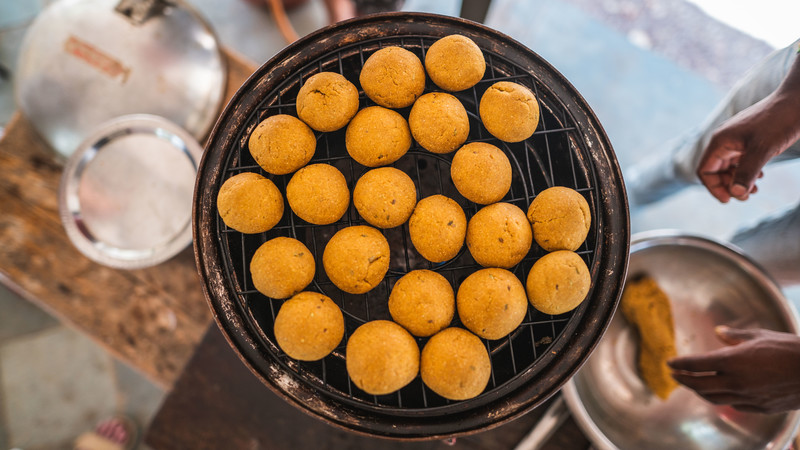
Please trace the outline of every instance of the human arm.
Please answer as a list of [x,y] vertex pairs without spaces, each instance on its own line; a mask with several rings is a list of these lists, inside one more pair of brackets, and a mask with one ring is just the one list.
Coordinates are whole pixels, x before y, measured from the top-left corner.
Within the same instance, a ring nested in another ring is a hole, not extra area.
[[717,336],[729,346],[708,353],[675,358],[667,362],[675,379],[711,403],[730,405],[742,411],[766,413],[776,413],[800,408],[800,336],[761,329],[743,330],[717,326]]
[[724,204],[732,198],[745,200],[757,190],[755,183],[763,168],[770,159],[783,152],[800,138],[800,58],[796,58],[784,79],[775,91],[757,103],[743,110],[726,121],[716,130],[704,151],[697,169],[697,174],[700,180],[714,197]]
[[324,0],[325,5],[328,12],[330,23],[336,23],[340,21],[352,18],[356,16],[356,11],[354,2],[351,0]]

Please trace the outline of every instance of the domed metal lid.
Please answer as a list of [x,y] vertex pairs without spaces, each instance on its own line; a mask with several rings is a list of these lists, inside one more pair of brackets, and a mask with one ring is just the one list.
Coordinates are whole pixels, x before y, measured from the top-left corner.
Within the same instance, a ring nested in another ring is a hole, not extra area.
[[[120,7],[129,2],[117,0],[59,0],[43,10],[29,28],[21,48],[14,86],[17,103],[39,133],[59,153],[67,157],[72,154],[89,133],[108,120],[128,114],[154,114],[165,118],[185,129],[197,140],[202,140],[214,123],[223,100],[226,77],[224,62],[216,37],[199,15],[183,2],[171,2],[162,9],[153,9],[151,15],[140,17],[135,9],[129,11]],[[139,0],[141,4],[154,2]]]

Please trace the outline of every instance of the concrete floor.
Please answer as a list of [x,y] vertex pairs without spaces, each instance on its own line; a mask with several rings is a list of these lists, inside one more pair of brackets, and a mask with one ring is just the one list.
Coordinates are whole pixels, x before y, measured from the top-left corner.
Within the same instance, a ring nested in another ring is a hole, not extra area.
[[99,420],[115,414],[123,414],[130,417],[142,427],[147,425],[166,394],[131,368],[116,360],[83,334],[66,326],[29,302],[0,285],[0,389],[0,448],[18,448],[28,450],[71,449],[73,440],[83,431],[91,430]]
[[[721,26],[710,18],[686,8],[683,0],[588,2],[584,0],[494,0],[485,23],[515,38],[543,56],[578,88],[606,128],[623,170],[654,152],[665,151],[665,144],[703,119],[725,92],[731,79],[770,50],[751,38]],[[17,447],[27,449],[69,448],[73,438],[94,425],[98,419],[113,413],[126,412],[146,426],[165,394],[134,371],[113,359],[94,343],[7,290],[0,287],[0,448]],[[657,205],[632,212],[633,232],[659,228],[675,228],[726,239],[741,225],[795,202],[800,191],[799,162],[768,169],[758,195],[744,204],[719,205],[702,188],[690,189]],[[222,43],[260,65],[285,46],[267,11],[240,0],[189,0],[211,23]],[[0,1],[0,63],[12,68],[24,26],[48,0]],[[658,36],[666,35],[683,42],[670,43],[699,52],[715,52],[703,30],[715,29],[723,42],[747,49],[735,63],[711,74],[659,42]],[[297,31],[304,34],[325,24],[326,16],[320,0],[315,0],[290,14]],[[407,0],[404,9],[458,15],[461,1]],[[0,80],[0,130],[13,110],[11,82]],[[787,291],[791,299],[800,299],[799,291]],[[659,21],[651,20],[655,10],[659,11]]]

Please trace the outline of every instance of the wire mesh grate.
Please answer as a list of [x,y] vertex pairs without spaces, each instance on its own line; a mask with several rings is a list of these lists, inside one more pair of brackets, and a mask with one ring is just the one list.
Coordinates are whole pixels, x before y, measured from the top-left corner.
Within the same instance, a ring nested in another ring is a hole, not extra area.
[[[345,345],[350,334],[365,321],[380,319],[391,320],[388,310],[388,297],[395,282],[409,270],[424,269],[438,271],[451,283],[455,291],[467,276],[480,268],[464,246],[456,258],[442,263],[431,263],[420,256],[411,245],[407,223],[394,229],[382,230],[391,247],[390,267],[385,279],[369,293],[358,295],[346,293],[335,287],[322,268],[322,250],[336,231],[348,226],[365,224],[352,204],[337,223],[323,226],[312,225],[297,217],[287,205],[281,222],[267,233],[246,235],[230,229],[217,217],[217,239],[224,261],[225,272],[245,316],[246,326],[264,350],[273,354],[285,368],[322,393],[358,407],[399,414],[438,410],[445,412],[463,402],[451,402],[428,390],[419,377],[395,394],[373,396],[358,389],[347,376],[345,361]],[[597,183],[586,148],[568,111],[531,75],[511,61],[484,48],[487,65],[485,77],[472,89],[454,93],[467,110],[470,126],[469,142],[488,142],[498,147],[509,157],[513,171],[511,189],[503,200],[525,210],[538,192],[555,185],[571,187],[584,195],[589,203],[593,219],[587,240],[578,251],[589,267],[594,280],[598,232],[603,226],[598,213]],[[345,338],[331,355],[318,362],[293,361],[277,347],[272,329],[276,315],[283,301],[265,297],[253,287],[249,273],[250,258],[263,242],[278,236],[290,236],[302,242],[315,254],[316,275],[308,289],[323,293],[336,302],[345,316]],[[284,192],[291,175],[275,176],[265,173],[252,158],[247,147],[248,138],[259,122],[274,114],[296,114],[294,100],[300,87],[308,77],[321,71],[337,71],[359,87],[358,75],[366,57],[380,48],[395,44],[413,52],[424,61],[424,52],[437,39],[429,36],[377,37],[344,47],[308,63],[274,89],[249,117],[236,138],[236,149],[228,154],[224,167],[224,179],[244,171],[257,172],[271,179]],[[534,376],[537,368],[576,312],[551,317],[529,307],[523,323],[507,337],[496,341],[484,340],[492,365],[491,379],[484,393],[469,402],[481,402],[508,389],[521,379]],[[502,79],[523,84],[534,92],[540,104],[541,116],[537,131],[526,141],[510,144],[495,139],[485,130],[478,116],[479,99],[488,87]],[[415,183],[419,199],[435,194],[442,194],[457,201],[469,219],[481,207],[461,197],[451,180],[449,171],[453,153],[444,155],[430,153],[413,143],[410,152],[391,166],[406,172]],[[317,150],[311,163],[328,163],[340,170],[346,179],[351,193],[358,178],[370,169],[353,161],[345,150],[344,129],[331,133],[317,133]],[[534,241],[531,251],[512,271],[523,283],[533,263],[546,253]],[[359,90],[360,108],[375,105]],[[428,79],[425,92],[440,91]],[[407,119],[410,108],[397,110]],[[452,326],[461,326],[456,313]],[[427,339],[417,338],[421,349]]]

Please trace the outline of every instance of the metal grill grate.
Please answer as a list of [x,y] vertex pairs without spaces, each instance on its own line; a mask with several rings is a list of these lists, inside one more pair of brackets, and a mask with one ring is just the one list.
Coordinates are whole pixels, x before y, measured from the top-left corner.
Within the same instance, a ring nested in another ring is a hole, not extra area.
[[[266,351],[272,353],[285,369],[326,395],[359,408],[402,415],[420,412],[443,414],[466,408],[465,404],[485,403],[497,398],[533,376],[548,357],[568,323],[584,306],[573,312],[557,316],[547,315],[530,308],[521,326],[506,338],[494,341],[484,340],[492,365],[492,375],[486,390],[478,398],[463,402],[451,402],[430,391],[418,377],[410,384],[394,394],[379,396],[370,395],[357,388],[347,376],[344,358],[346,339],[358,326],[369,320],[390,319],[387,302],[395,281],[412,269],[436,270],[447,278],[455,290],[467,276],[479,268],[464,245],[458,256],[447,262],[434,264],[421,257],[411,245],[407,225],[383,231],[391,247],[390,269],[382,283],[366,294],[354,295],[339,291],[328,278],[322,266],[322,250],[334,232],[348,226],[364,224],[352,203],[341,221],[325,226],[312,225],[295,216],[287,204],[281,222],[269,232],[255,235],[245,235],[229,228],[217,217],[217,239],[223,259],[223,266],[251,334]],[[554,185],[571,187],[586,196],[591,209],[593,221],[587,240],[578,251],[589,267],[594,281],[598,275],[596,256],[599,230],[603,229],[602,217],[599,213],[596,176],[583,139],[579,136],[571,115],[540,86],[538,81],[513,62],[484,47],[487,68],[484,79],[471,89],[454,94],[467,110],[470,123],[469,142],[488,142],[500,148],[510,159],[513,172],[511,189],[502,201],[514,204],[525,211],[537,192]],[[345,338],[332,354],[318,362],[301,362],[290,359],[276,346],[273,331],[274,320],[283,301],[267,298],[253,288],[249,272],[250,257],[262,243],[277,236],[291,236],[302,242],[313,252],[317,264],[314,282],[306,289],[321,292],[335,301],[345,315]],[[284,194],[291,175],[273,176],[263,172],[250,155],[247,144],[250,134],[259,122],[274,114],[296,114],[294,100],[300,87],[308,77],[321,71],[337,71],[359,87],[358,75],[366,58],[379,48],[396,45],[412,51],[423,61],[426,50],[437,38],[429,36],[379,37],[343,47],[307,64],[269,93],[248,118],[234,141],[237,148],[228,154],[223,167],[223,180],[243,171],[257,172],[272,179]],[[541,116],[537,131],[525,142],[510,144],[495,139],[485,130],[478,117],[478,103],[484,91],[493,83],[502,79],[525,85],[534,92],[540,104]],[[408,174],[415,182],[419,199],[438,193],[448,196],[461,205],[469,219],[481,207],[460,196],[450,178],[449,169],[454,153],[443,155],[431,153],[414,144],[408,154],[392,165]],[[358,178],[369,169],[353,161],[346,152],[343,129],[332,133],[317,133],[317,151],[311,163],[329,163],[344,173],[351,193]],[[546,253],[534,243],[526,259],[510,270],[524,283],[532,264]],[[360,108],[374,104],[359,90]],[[428,79],[425,93],[440,90]],[[407,119],[410,108],[398,110]],[[428,338],[417,338],[421,349]],[[460,326],[457,314],[452,325]]]

